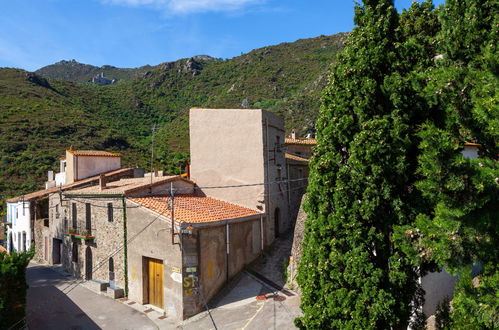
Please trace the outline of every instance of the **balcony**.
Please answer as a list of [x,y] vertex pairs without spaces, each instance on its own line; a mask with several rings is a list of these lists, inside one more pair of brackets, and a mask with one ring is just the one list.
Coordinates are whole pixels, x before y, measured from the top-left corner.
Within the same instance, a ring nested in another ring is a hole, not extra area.
[[69,228],[67,232],[63,234],[66,236],[78,239],[81,239],[86,241],[90,241],[95,239],[95,236],[91,234],[93,233],[91,231],[82,229]]

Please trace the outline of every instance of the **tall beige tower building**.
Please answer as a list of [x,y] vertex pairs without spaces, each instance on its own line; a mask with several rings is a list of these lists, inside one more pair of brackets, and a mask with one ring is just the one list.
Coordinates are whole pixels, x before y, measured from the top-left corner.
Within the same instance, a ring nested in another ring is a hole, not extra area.
[[190,110],[190,132],[191,178],[205,195],[257,210],[265,212],[266,218],[264,222],[265,244],[270,244],[275,237],[289,228],[287,178],[284,145],[285,133],[283,119],[269,112],[259,109],[200,109],[196,108]]

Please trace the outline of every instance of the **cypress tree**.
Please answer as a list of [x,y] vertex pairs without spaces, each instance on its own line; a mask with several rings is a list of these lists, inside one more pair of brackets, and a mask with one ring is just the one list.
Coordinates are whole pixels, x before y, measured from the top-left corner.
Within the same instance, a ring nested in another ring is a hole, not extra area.
[[[497,298],[499,279],[497,271],[499,256],[497,248],[499,235],[497,216],[499,212],[499,168],[497,161],[499,150],[497,144],[499,136],[499,109],[497,101],[499,97],[497,61],[499,57],[497,51],[499,18],[498,1],[480,0],[448,0],[441,12],[440,19],[442,28],[438,36],[438,49],[442,57],[433,68],[427,70],[425,82],[421,94],[426,100],[432,117],[422,127],[420,134],[422,140],[420,146],[419,169],[422,178],[416,186],[432,204],[431,211],[420,215],[414,228],[406,230],[406,236],[413,241],[420,262],[434,261],[461,276],[454,296],[452,317],[454,328],[499,328],[499,304]],[[478,159],[465,159],[461,153],[466,142],[477,142],[481,145]],[[468,266],[480,262],[484,269],[473,286]]]
[[[421,104],[412,82],[415,68],[425,67],[432,57],[430,40],[438,29],[431,2],[413,6],[400,20],[391,0],[366,0],[355,8],[355,27],[331,74],[329,85],[323,92],[323,104],[317,125],[317,146],[310,165],[311,169],[305,208],[308,214],[298,279],[302,292],[302,308],[304,315],[295,322],[301,328],[356,328],[373,329],[406,328],[410,318],[417,314],[422,301],[418,280],[422,271],[411,253],[412,247],[396,234],[400,228],[413,224],[417,215],[426,210],[427,205],[414,185],[418,178],[416,172],[419,139],[416,128],[427,119],[428,112]],[[430,34],[425,42],[415,37],[423,30]],[[412,24],[413,19],[421,24]]]

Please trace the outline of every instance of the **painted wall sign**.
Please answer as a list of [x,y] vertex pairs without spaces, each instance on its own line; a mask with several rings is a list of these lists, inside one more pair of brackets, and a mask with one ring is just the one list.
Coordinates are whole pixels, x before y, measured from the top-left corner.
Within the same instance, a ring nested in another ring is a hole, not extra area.
[[181,273],[181,269],[178,267],[172,267],[172,272],[177,273]]
[[197,255],[187,256],[189,255],[185,256],[184,257],[184,263],[190,265],[197,265],[198,261]]
[[193,293],[192,289],[193,290],[195,282],[195,279],[191,277],[188,277],[183,280],[184,293],[187,295],[191,295]]
[[197,271],[197,267],[187,267],[186,270],[187,273],[195,273]]
[[172,280],[179,283],[182,283],[182,275],[181,273],[173,272],[172,271],[171,276]]

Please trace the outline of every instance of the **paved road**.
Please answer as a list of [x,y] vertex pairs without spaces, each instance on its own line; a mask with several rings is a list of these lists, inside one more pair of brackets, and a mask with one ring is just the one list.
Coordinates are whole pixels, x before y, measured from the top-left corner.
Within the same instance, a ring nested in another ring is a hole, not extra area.
[[[142,311],[148,308],[138,304],[130,306],[95,293],[80,285],[75,285],[74,278],[65,276],[46,266],[30,263],[27,272],[27,278],[30,286],[27,298],[27,320],[29,329],[85,330],[102,329],[193,329],[218,329],[222,330],[239,329],[246,330],[253,329],[257,330],[270,329],[294,329],[293,319],[300,315],[298,296],[288,297],[281,293],[277,292],[249,274],[244,272],[235,278],[228,287],[224,289],[214,301],[210,302],[212,319],[205,311],[183,322],[166,319],[160,320],[152,316],[155,312],[145,315]],[[257,300],[256,296],[265,295],[265,300]]]
[[[256,330],[271,329],[296,329],[293,322],[296,317],[300,315],[298,296],[288,297],[279,292],[275,292],[271,289],[250,275],[243,272],[234,281],[230,287],[222,293],[217,301],[211,302],[214,306],[211,313],[213,321],[207,313],[203,313],[183,323],[182,327],[185,329],[215,329],[215,324],[217,329],[236,329],[247,330],[252,329]],[[267,299],[263,300],[257,300],[256,296],[266,295]]]
[[60,274],[45,266],[30,263],[27,272],[27,279],[29,286],[27,298],[27,323],[29,329],[62,329],[78,330],[83,329],[157,329],[156,325],[145,315],[123,304],[105,296],[97,294],[79,285],[74,285],[74,279]]

